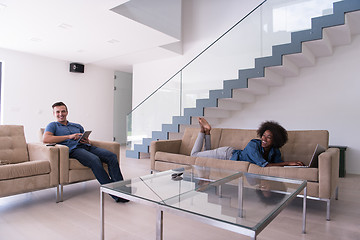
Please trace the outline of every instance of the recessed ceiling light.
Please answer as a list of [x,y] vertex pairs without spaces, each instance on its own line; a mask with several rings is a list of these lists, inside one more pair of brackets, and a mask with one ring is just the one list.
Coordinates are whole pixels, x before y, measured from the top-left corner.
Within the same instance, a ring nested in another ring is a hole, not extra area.
[[66,24],[67,23],[63,23],[61,24],[57,27],[67,30],[72,28],[72,25]]
[[0,12],[4,10],[7,6],[7,5],[0,3]]
[[112,39],[107,42],[113,44],[120,43],[120,41],[115,39]]
[[34,37],[30,39],[30,41],[35,42],[41,42],[42,40],[42,39]]

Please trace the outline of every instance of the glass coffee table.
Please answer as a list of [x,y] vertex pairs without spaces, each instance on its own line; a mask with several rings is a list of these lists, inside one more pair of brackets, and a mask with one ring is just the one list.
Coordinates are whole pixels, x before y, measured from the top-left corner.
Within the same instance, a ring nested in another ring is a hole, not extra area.
[[303,233],[305,233],[306,223],[306,181],[274,177],[199,166],[187,166],[182,168],[156,173],[123,181],[107,184],[100,186],[101,202],[101,239],[104,240],[104,197],[105,193],[128,199],[131,201],[152,206],[157,210],[156,229],[156,240],[163,240],[163,211],[186,217],[248,236],[254,239],[293,199],[303,191]]

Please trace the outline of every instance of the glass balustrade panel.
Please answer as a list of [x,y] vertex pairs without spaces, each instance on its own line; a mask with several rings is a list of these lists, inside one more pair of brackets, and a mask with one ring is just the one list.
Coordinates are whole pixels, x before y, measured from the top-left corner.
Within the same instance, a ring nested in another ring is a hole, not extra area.
[[152,131],[160,131],[162,128],[162,124],[172,122],[172,116],[180,116],[180,94],[181,74],[177,74],[172,79],[162,86],[159,90],[154,93],[127,116],[127,129],[128,133],[127,138],[127,149],[133,150],[134,144],[141,144],[143,139],[144,138],[152,138]]

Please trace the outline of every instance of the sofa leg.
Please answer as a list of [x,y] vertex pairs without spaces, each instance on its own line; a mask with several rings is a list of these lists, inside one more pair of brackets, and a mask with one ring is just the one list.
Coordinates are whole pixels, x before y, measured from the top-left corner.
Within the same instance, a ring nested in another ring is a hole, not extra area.
[[327,204],[326,217],[327,222],[328,221],[330,221],[330,199],[328,199],[326,200]]
[[338,195],[339,187],[337,186],[335,190],[335,199],[338,200]]
[[63,202],[63,186],[64,185],[60,184],[60,201]]

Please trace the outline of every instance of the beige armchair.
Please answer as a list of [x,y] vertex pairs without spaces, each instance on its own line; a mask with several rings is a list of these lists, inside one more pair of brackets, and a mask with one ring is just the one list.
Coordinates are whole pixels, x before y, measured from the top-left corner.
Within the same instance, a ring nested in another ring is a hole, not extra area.
[[[77,160],[73,158],[69,158],[69,147],[59,144],[55,146],[59,151],[59,173],[60,195],[60,201],[63,201],[63,186],[65,185],[96,179],[91,169],[83,165]],[[112,152],[117,155],[118,160],[120,163],[120,157],[119,159],[120,151],[120,144],[116,142],[100,141],[91,140],[91,144],[94,146],[106,149]],[[41,128],[39,136],[41,137],[41,142],[45,128]],[[108,170],[106,164],[103,164],[106,171]]]
[[50,147],[37,143],[26,143],[24,132],[24,127],[19,125],[0,125],[0,197],[8,196],[38,190],[54,187],[57,187],[57,191],[56,200],[59,201],[59,165],[58,158],[59,150],[54,147]]

